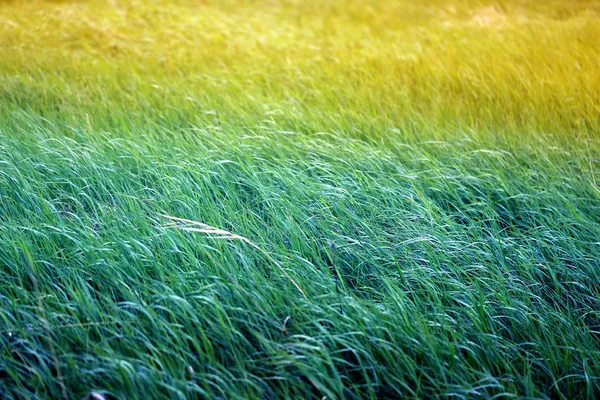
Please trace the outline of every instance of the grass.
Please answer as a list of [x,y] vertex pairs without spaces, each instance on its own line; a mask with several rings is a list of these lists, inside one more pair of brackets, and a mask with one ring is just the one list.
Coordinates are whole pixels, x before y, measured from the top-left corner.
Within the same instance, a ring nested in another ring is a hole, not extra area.
[[11,1],[0,3],[0,398],[83,398],[92,394],[106,398],[490,398],[596,398],[600,393],[600,48],[600,3],[596,1],[425,1],[417,7],[409,1],[368,2],[333,0],[320,3],[293,1],[93,1]]

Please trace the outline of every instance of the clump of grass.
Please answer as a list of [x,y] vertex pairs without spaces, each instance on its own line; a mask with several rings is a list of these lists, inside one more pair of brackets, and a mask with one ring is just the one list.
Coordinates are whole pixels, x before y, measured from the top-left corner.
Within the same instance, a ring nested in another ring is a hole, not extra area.
[[186,231],[200,233],[208,234],[210,239],[233,240],[239,240],[249,245],[262,253],[268,260],[274,264],[293,285],[304,298],[308,299],[305,293],[302,289],[289,275],[286,271],[271,255],[256,244],[244,237],[231,232],[227,231],[199,222],[171,216],[163,215],[166,218],[173,221],[165,226],[169,228],[175,228]]
[[[598,5],[587,1],[534,3],[428,0],[417,8],[408,1],[362,2],[348,0],[327,2],[317,13],[310,3],[249,1],[142,3],[90,1],[86,2],[4,2],[0,9],[0,398],[426,398],[453,397],[596,398],[600,390],[600,289],[600,195],[596,178],[600,161],[597,110],[599,92]],[[177,224],[165,225],[164,215],[177,216]]]

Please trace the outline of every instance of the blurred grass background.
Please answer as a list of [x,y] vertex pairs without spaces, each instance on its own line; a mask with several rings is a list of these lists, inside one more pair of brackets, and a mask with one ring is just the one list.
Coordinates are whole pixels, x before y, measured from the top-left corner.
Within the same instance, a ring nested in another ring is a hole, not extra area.
[[30,107],[39,115],[60,111],[60,115],[78,117],[88,114],[92,124],[103,127],[119,116],[115,124],[155,117],[191,125],[199,120],[213,122],[204,112],[216,112],[229,122],[247,123],[270,119],[282,127],[307,132],[336,129],[369,141],[390,137],[389,129],[395,127],[433,137],[472,128],[500,125],[510,131],[536,131],[588,135],[598,131],[599,77],[598,2],[582,1],[525,2],[426,1],[416,6],[404,1],[376,2],[330,1],[319,4],[292,1],[154,2],[32,2],[3,4],[1,42],[4,98],[19,108]]

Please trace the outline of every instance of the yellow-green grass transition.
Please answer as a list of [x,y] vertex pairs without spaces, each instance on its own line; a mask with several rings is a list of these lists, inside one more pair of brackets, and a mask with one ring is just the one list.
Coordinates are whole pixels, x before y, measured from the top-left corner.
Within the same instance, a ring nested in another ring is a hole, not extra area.
[[[15,1],[0,2],[0,398],[82,398],[93,392],[108,398],[341,398],[460,397],[594,398],[600,394],[600,43],[600,1],[497,1],[209,0],[187,1]],[[247,238],[248,242],[170,228],[164,215],[199,221]]]

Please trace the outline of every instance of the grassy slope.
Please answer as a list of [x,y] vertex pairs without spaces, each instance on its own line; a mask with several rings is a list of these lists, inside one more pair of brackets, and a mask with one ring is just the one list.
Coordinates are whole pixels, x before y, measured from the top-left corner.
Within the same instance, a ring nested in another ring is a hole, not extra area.
[[[475,397],[502,394],[535,397],[592,396],[600,391],[600,191],[600,90],[600,4],[595,1],[544,2],[544,7],[521,2],[429,1],[418,7],[402,2],[327,1],[323,6],[297,1],[114,2],[8,2],[0,5],[0,397],[61,397],[61,378],[69,397],[80,398],[93,390],[120,398],[206,396],[223,398],[456,396]],[[197,220],[244,235],[270,253],[307,294],[306,300],[269,260],[247,244],[164,228],[162,213]],[[338,295],[328,249],[335,242],[334,264],[342,278]]]

